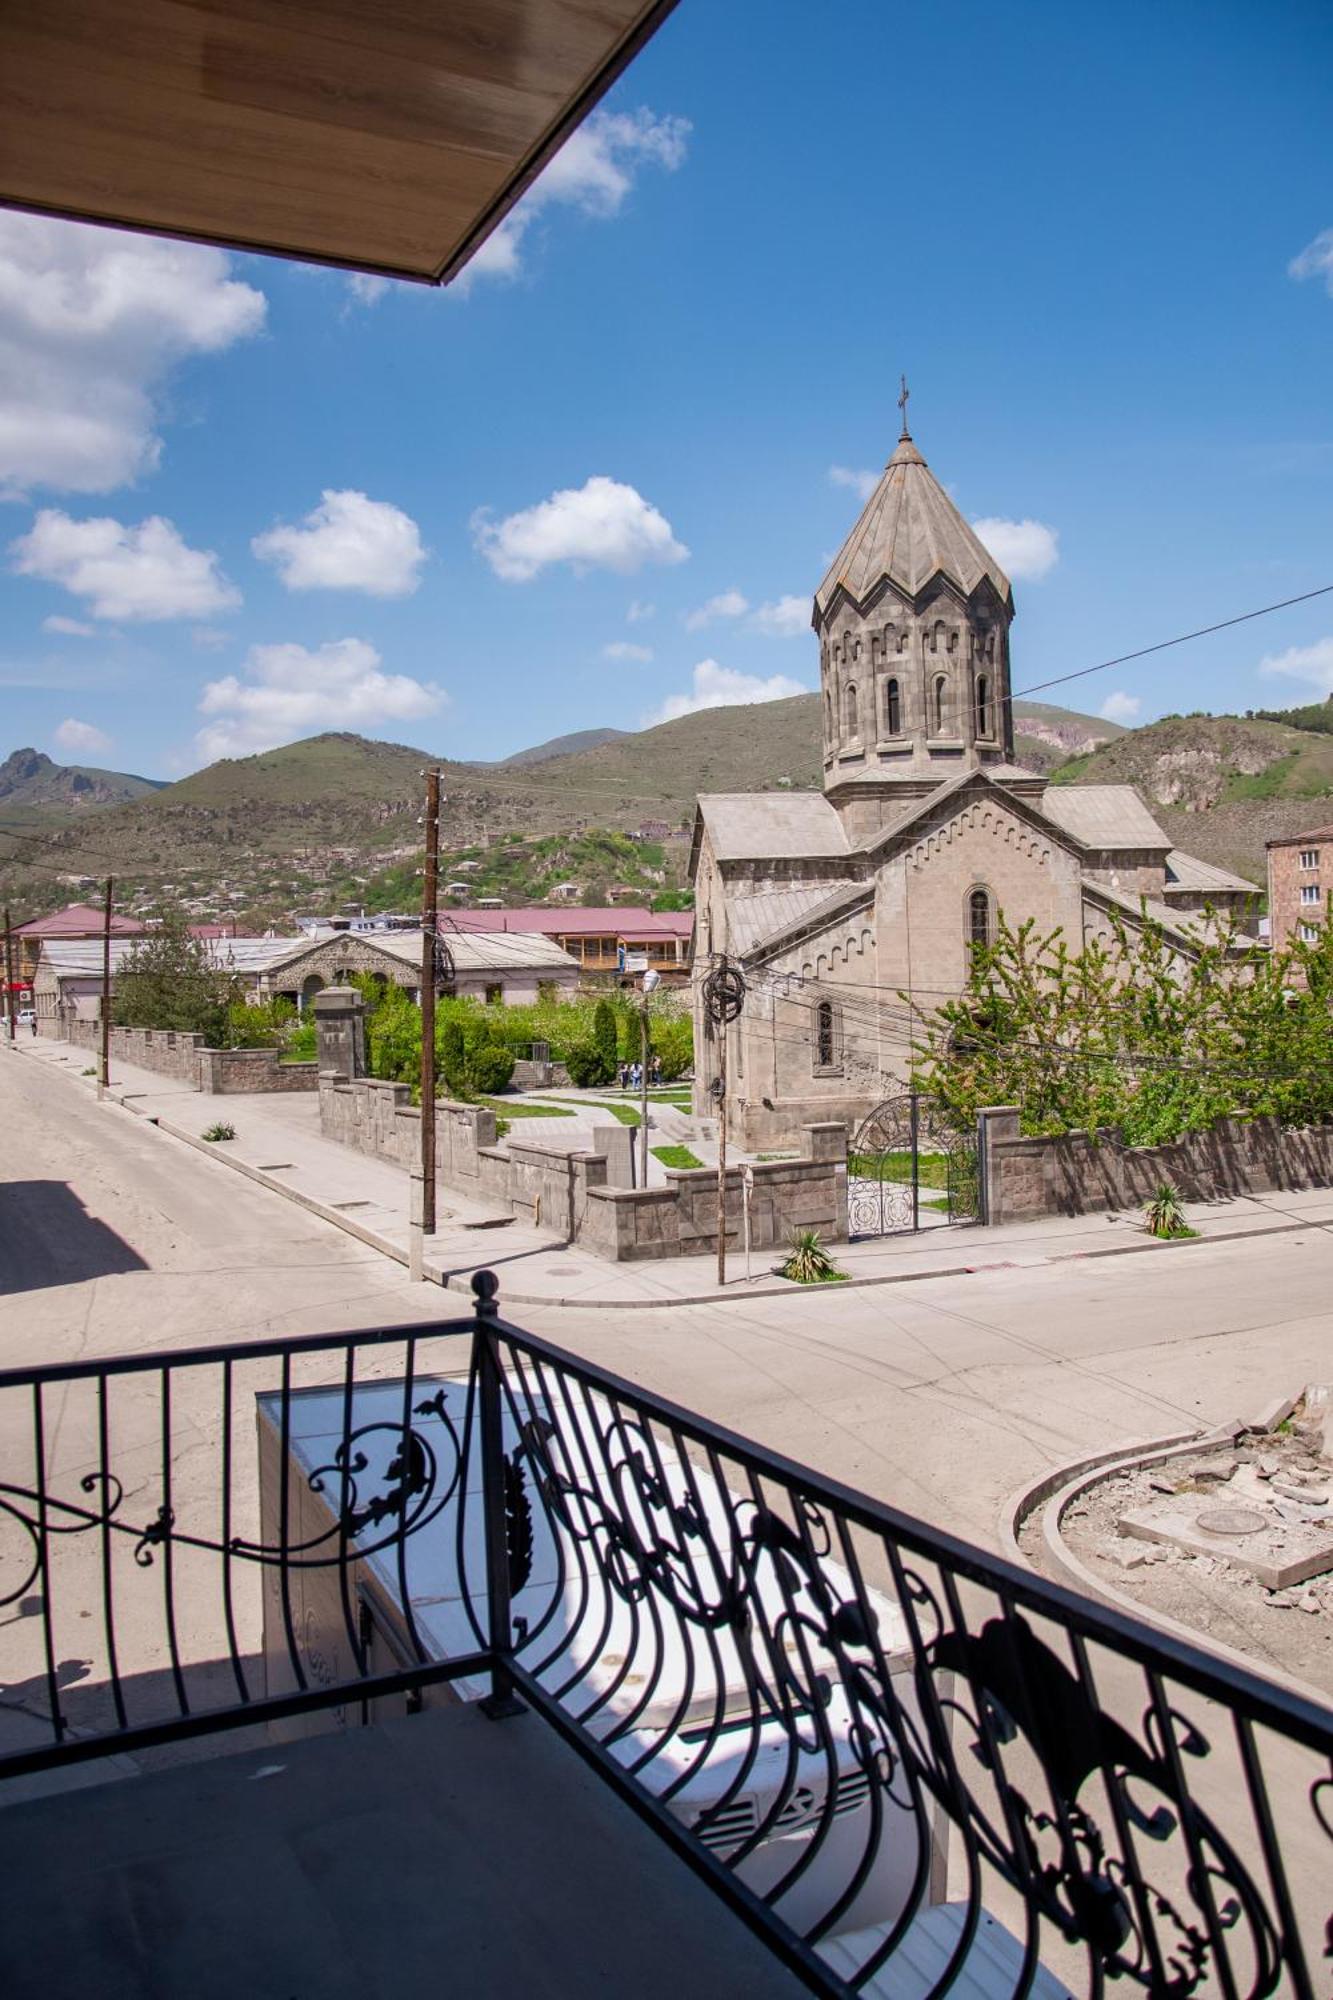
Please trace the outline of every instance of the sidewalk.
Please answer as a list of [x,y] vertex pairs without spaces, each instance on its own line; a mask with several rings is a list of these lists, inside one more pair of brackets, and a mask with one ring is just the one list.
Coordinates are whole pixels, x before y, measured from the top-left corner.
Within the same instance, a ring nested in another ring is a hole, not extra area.
[[[209,1097],[125,1064],[116,1064],[109,1096],[115,1104],[156,1124],[172,1141],[191,1145],[226,1169],[244,1174],[407,1266],[410,1177],[405,1169],[361,1155],[321,1136],[315,1094]],[[437,1232],[424,1242],[423,1274],[436,1283],[467,1294],[472,1273],[483,1264],[500,1272],[505,1303],[634,1309],[791,1295],[800,1289],[776,1275],[780,1256],[771,1249],[754,1252],[748,1279],[743,1249],[728,1249],[728,1285],[717,1287],[714,1258],[697,1256],[616,1265],[592,1256],[550,1232],[523,1226],[499,1208],[440,1186]],[[1208,1242],[1333,1226],[1333,1189],[1314,1189],[1188,1206],[1194,1240],[1163,1244],[1146,1236],[1138,1213],[1053,1218],[992,1228],[940,1226],[909,1234],[832,1246],[836,1260],[849,1279],[835,1291],[1116,1255],[1191,1256]],[[94,1089],[85,1051],[47,1039],[18,1044],[15,1053],[61,1074],[52,1087]],[[208,1143],[201,1133],[217,1120],[235,1125],[235,1140]]]

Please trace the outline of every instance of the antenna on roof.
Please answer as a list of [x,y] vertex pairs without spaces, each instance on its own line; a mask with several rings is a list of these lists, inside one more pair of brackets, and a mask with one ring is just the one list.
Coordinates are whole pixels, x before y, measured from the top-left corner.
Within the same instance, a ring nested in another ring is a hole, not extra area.
[[901,412],[902,420],[902,425],[900,433],[900,441],[910,441],[910,435],[907,418],[907,410],[910,394],[906,381],[905,375],[900,375],[901,389],[897,404]]

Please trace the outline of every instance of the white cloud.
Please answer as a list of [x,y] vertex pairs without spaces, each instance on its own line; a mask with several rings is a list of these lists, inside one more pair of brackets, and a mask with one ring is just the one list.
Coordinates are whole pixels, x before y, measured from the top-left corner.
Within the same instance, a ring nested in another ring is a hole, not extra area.
[[499,577],[512,582],[532,580],[546,565],[568,561],[578,572],[593,566],[628,574],[648,563],[671,564],[684,560],[690,552],[677,541],[665,517],[632,487],[603,476],[593,476],[579,489],[562,489],[534,506],[494,523],[487,508],[476,511],[471,522],[476,546]]
[[1278,655],[1265,656],[1259,665],[1262,673],[1288,676],[1307,682],[1322,696],[1333,694],[1333,637],[1326,637],[1307,647],[1291,648]]
[[75,637],[95,637],[95,628],[84,622],[58,614],[54,614],[43,619],[41,629],[45,632],[55,635]]
[[252,646],[246,660],[243,678],[233,675],[205,684],[199,704],[200,713],[215,718],[196,734],[196,748],[203,759],[249,755],[324,730],[382,731],[386,723],[418,720],[437,712],[448,698],[440,688],[402,675],[384,673],[380,654],[364,640],[348,638],[310,649],[295,643]]
[[1127,726],[1131,726],[1141,710],[1141,699],[1124,691],[1114,691],[1104,700],[1099,711],[1101,717],[1109,721]]
[[40,510],[30,531],[10,545],[16,573],[58,584],[87,601],[92,617],[111,620],[142,621],[208,616],[239,604],[241,597],[221,572],[213,552],[189,548],[171,522],[155,515],[132,527],[106,516],[77,521],[58,509]]
[[590,217],[609,220],[621,211],[643,166],[656,166],[673,173],[684,162],[690,123],[674,115],[660,118],[644,107],[633,113],[594,112],[571,136],[523,198],[473,256],[455,287],[466,291],[479,276],[511,280],[521,272],[524,238],[542,210],[559,205],[570,206]]
[[36,488],[104,493],[154,470],[162,454],[157,399],[173,367],[188,356],[218,352],[261,329],[266,309],[264,294],[230,276],[231,262],[221,250],[11,212],[0,214],[0,497],[16,498]]
[[320,504],[297,525],[279,524],[252,539],[252,552],[262,561],[273,563],[288,590],[357,589],[378,597],[406,596],[415,592],[426,555],[415,520],[391,503],[372,500],[357,490],[323,490]]
[[693,670],[691,692],[669,696],[655,712],[643,718],[642,727],[648,727],[703,710],[734,705],[749,705],[784,699],[807,693],[808,689],[788,676],[776,675],[766,679],[727,668],[710,658],[698,663]]
[[863,502],[870,497],[882,474],[872,470],[858,469],[837,465],[829,466],[828,477],[831,484],[852,490]]
[[95,726],[73,718],[66,718],[54,730],[54,739],[62,750],[77,754],[105,754],[113,749],[112,739]]
[[631,602],[626,613],[626,619],[628,623],[633,624],[649,620],[655,616],[656,610],[655,604],[635,599]]
[[995,517],[983,517],[972,522],[973,529],[1006,574],[1013,580],[1041,580],[1052,570],[1058,561],[1058,531],[1032,519],[1016,521]]
[[355,272],[347,277],[347,288],[354,302],[367,307],[377,304],[389,289],[389,279],[369,273]]
[[1328,294],[1333,297],[1333,228],[1319,233],[1288,265],[1288,276],[1300,281],[1313,277],[1322,277]]
[[696,631],[704,628],[716,620],[739,618],[749,610],[748,600],[737,589],[729,589],[709,599],[701,606],[685,615],[684,623],[687,630]]
[[811,600],[807,598],[788,594],[774,601],[763,604],[756,609],[750,622],[758,630],[770,636],[781,637],[798,636],[808,631],[811,625]]
[[625,641],[615,641],[602,647],[602,657],[607,660],[634,663],[648,663],[654,658],[653,648]]

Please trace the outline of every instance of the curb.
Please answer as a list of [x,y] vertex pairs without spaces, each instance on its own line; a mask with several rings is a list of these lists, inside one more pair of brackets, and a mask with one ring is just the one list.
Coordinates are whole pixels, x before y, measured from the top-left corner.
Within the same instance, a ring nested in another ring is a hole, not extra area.
[[[928,1270],[896,1271],[849,1277],[834,1288],[838,1293],[1018,1269],[1033,1270],[1054,1265],[1139,1254],[1164,1254],[1211,1244],[1328,1228],[1324,1222],[1296,1220],[1243,1229],[1221,1230],[1178,1241],[1140,1240],[1028,1257],[957,1263]],[[105,1099],[162,1132],[297,1205],[407,1269],[408,1250],[351,1217],[187,1131],[159,1115],[140,1111],[126,1100],[141,1093],[122,1091],[112,1084]],[[819,1289],[784,1280],[748,1284],[738,1279],[733,1287],[663,1297],[618,1299],[527,1293],[505,1287],[504,1299],[514,1305],[610,1312],[636,1312],[787,1297]],[[425,1261],[422,1280],[469,1296],[473,1266],[458,1268]],[[77,1081],[84,1080],[53,1062],[44,1066]],[[1002,1545],[1009,1551],[1010,1540],[1001,1521]],[[550,1254],[559,1256],[562,1245],[553,1243]]]

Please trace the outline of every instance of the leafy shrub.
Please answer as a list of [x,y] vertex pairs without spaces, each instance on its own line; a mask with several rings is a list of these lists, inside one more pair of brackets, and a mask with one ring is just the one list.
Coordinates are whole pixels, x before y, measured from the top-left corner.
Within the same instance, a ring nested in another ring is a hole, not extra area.
[[218,1121],[208,1128],[201,1135],[205,1141],[214,1142],[223,1142],[235,1139],[237,1130],[229,1123]]
[[577,1043],[568,1050],[565,1061],[572,1082],[578,1089],[599,1086],[609,1081],[612,1070],[607,1064],[603,1050],[592,1041]]
[[467,1088],[468,1076],[465,1043],[462,1022],[454,1015],[446,1017],[437,1028],[436,1044],[438,1069],[449,1090],[456,1093]]
[[475,1090],[486,1093],[503,1090],[511,1080],[515,1059],[509,1051],[497,1044],[487,1043],[473,1051],[468,1064],[469,1081]]
[[693,1068],[693,1025],[689,1013],[681,1012],[654,1016],[651,1021],[651,1048],[660,1059],[662,1078],[667,1081],[672,1081],[688,1073]]
[[798,1229],[793,1232],[788,1256],[781,1268],[780,1274],[792,1281],[803,1284],[843,1281],[848,1275],[838,1269],[822,1244],[819,1233],[816,1229]]
[[607,1081],[615,1074],[619,1058],[619,1040],[617,1028],[616,1011],[605,998],[597,1002],[594,1014],[592,1041],[602,1056],[604,1075],[597,1081]]
[[1145,1222],[1148,1233],[1158,1238],[1168,1240],[1195,1236],[1197,1232],[1188,1225],[1178,1191],[1171,1183],[1160,1184],[1153,1199],[1145,1209]]

